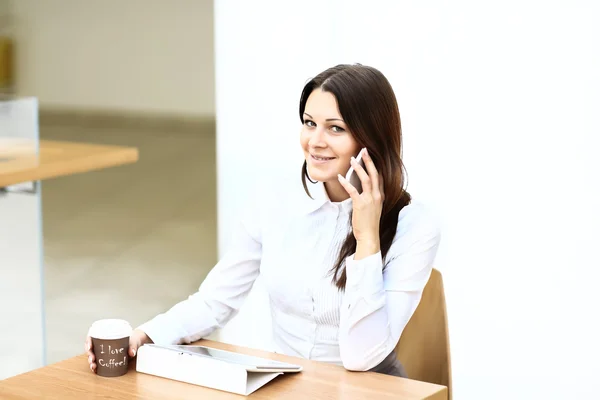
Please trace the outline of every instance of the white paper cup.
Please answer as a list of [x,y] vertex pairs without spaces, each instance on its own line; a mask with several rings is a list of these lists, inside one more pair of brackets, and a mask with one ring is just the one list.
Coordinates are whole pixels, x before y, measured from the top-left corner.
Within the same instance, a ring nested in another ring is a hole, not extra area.
[[122,376],[128,372],[128,360],[129,338],[133,329],[127,321],[119,319],[103,319],[94,322],[90,328],[88,334],[91,338],[95,360],[97,367],[96,371],[99,376],[110,377]]

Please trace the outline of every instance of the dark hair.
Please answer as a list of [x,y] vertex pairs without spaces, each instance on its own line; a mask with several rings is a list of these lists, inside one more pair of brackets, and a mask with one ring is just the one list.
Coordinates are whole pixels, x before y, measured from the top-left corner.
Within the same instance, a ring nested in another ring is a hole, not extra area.
[[[301,121],[304,121],[304,111],[309,95],[317,88],[333,94],[337,100],[339,111],[354,138],[361,148],[366,147],[384,183],[384,201],[380,224],[380,242],[382,257],[385,257],[390,248],[397,229],[398,215],[402,208],[410,203],[411,197],[405,189],[405,171],[402,159],[402,139],[400,113],[394,92],[389,82],[381,72],[374,68],[357,64],[352,65],[338,65],[324,71],[312,79],[305,85],[301,95],[299,111]],[[341,290],[345,289],[346,282],[345,259],[356,251],[356,240],[351,230],[341,247],[336,262],[332,270],[334,284]],[[302,181],[306,192],[310,196],[306,181],[310,179],[305,161],[302,168]]]

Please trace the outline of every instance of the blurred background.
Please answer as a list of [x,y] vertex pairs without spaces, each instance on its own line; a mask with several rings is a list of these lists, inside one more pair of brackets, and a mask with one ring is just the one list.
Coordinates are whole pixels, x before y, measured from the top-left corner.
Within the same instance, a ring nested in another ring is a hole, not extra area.
[[47,345],[47,361],[51,363],[79,354],[89,325],[95,318],[122,317],[137,325],[196,290],[206,274],[216,261],[216,177],[213,3],[208,0],[126,0],[88,1],[66,0],[0,0],[0,85],[4,93],[37,97],[39,101],[40,139],[134,146],[139,148],[140,160],[135,165],[43,181],[43,219]]
[[[137,146],[141,160],[135,165],[43,182],[46,312],[49,363],[81,353],[87,327],[96,318],[122,317],[137,325],[193,293],[227,246],[235,215],[252,191],[272,178],[280,191],[298,183],[300,165],[298,99],[304,82],[334,64],[359,62],[380,69],[394,86],[401,112],[410,193],[440,215],[443,234],[436,267],[443,273],[447,299],[455,399],[552,399],[595,398],[600,329],[596,321],[600,259],[598,251],[600,146],[600,3],[593,0],[552,1],[512,0],[496,3],[469,0],[416,2],[384,0],[251,0],[145,0],[0,0],[0,50],[8,63],[0,63],[0,86],[7,92],[39,98],[41,138]],[[260,279],[242,311],[216,338],[254,347],[268,347],[270,316]]]

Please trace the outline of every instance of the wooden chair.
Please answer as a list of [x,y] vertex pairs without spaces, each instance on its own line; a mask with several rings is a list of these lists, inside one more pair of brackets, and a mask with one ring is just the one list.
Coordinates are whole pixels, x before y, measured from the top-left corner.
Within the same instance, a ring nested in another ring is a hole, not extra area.
[[[11,88],[14,83],[13,58],[13,43],[11,39],[5,36],[0,36],[0,89],[4,89]],[[0,94],[2,94],[1,90]]]
[[442,276],[438,270],[433,269],[432,273],[423,293],[422,298],[416,310],[403,332],[396,348],[396,355],[405,368],[409,378],[426,382],[448,386],[448,399],[451,400],[451,367],[447,318],[445,297]]

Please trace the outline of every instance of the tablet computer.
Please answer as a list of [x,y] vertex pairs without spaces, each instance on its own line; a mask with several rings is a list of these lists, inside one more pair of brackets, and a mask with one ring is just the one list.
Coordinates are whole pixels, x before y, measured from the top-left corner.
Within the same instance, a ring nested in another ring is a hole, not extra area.
[[205,357],[239,365],[243,367],[250,372],[285,372],[283,373],[300,372],[303,366],[268,359],[239,353],[203,346],[185,345],[173,345],[161,346],[153,344],[146,344],[146,345],[159,347],[196,356]]

